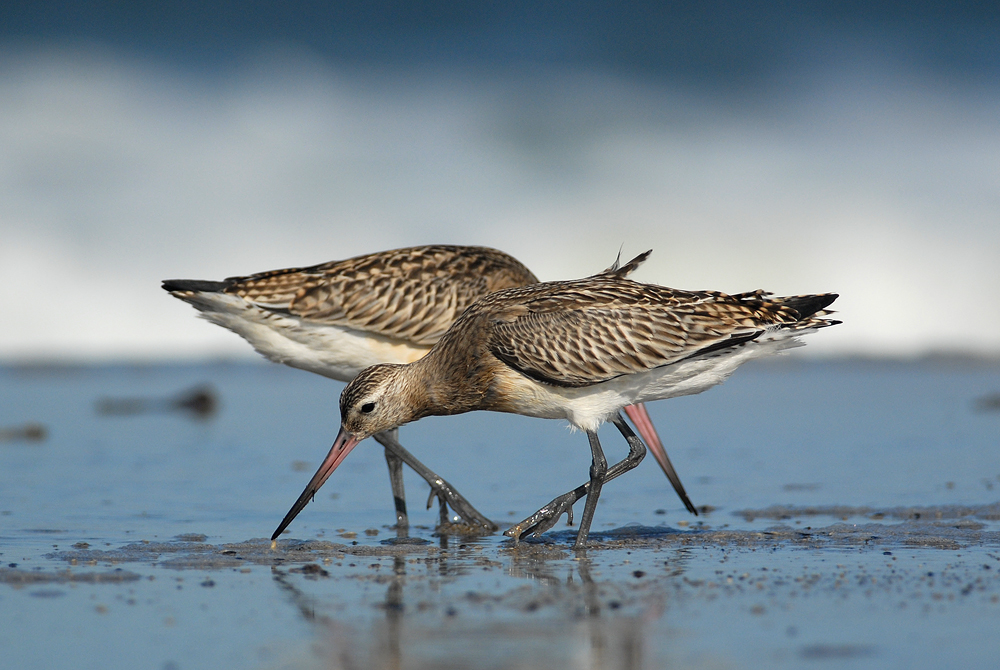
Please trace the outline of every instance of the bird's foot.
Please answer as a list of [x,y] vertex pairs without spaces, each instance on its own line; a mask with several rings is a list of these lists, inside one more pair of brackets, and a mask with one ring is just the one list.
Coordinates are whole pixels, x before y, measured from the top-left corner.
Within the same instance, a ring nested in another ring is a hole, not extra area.
[[467,526],[494,532],[500,527],[476,510],[458,491],[442,478],[439,477],[429,483],[431,487],[427,502],[427,510],[431,507],[435,499],[438,499],[442,508],[442,526],[447,520],[447,506],[456,512]]
[[522,536],[536,536],[547,531],[555,526],[562,514],[567,514],[567,525],[573,525],[573,505],[579,498],[575,490],[556,498],[527,518],[504,531],[504,535],[512,537],[516,545]]

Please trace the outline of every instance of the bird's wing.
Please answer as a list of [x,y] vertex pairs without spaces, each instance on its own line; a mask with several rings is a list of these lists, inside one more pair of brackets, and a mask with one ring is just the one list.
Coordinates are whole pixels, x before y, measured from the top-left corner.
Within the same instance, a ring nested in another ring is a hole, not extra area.
[[570,290],[558,290],[550,294],[516,302],[500,313],[490,324],[489,349],[498,358],[531,378],[556,385],[575,387],[592,385],[624,375],[641,372],[706,354],[756,338],[769,328],[791,325],[801,320],[799,312],[778,302],[770,302],[755,293],[742,295],[738,298],[717,292],[687,292],[622,280],[612,283],[596,278],[588,285],[580,281]]
[[304,268],[295,268],[230,279],[228,290],[263,308],[290,314],[310,322],[348,327],[414,343],[430,345],[437,341],[462,311],[478,298],[492,291],[537,282],[537,278],[515,259],[499,251],[487,248],[438,245],[395,250]]

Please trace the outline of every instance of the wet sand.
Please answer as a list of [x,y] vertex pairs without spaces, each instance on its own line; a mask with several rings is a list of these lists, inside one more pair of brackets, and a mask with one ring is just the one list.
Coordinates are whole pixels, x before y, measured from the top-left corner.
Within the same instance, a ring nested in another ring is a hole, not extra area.
[[[980,411],[976,403],[999,379],[995,372],[929,368],[876,370],[844,366],[757,367],[702,400],[700,423],[689,404],[654,415],[693,498],[707,512],[695,518],[684,512],[653,463],[606,487],[587,554],[571,551],[576,529],[564,526],[516,545],[500,533],[484,536],[434,532],[435,510],[422,510],[426,488],[407,480],[413,526],[405,538],[389,527],[391,506],[380,453],[360,450],[273,548],[266,538],[309,474],[299,462],[326,453],[330,403],[310,377],[263,367],[75,371],[69,377],[0,375],[8,405],[35,408],[22,416],[51,427],[46,443],[0,448],[4,476],[0,506],[0,668],[79,668],[550,668],[993,667],[1000,648],[1000,465],[997,415]],[[553,422],[519,424],[516,417],[482,416],[403,432],[404,443],[451,469],[447,476],[504,528],[580,478],[586,470],[585,444]],[[112,418],[94,412],[94,397],[169,397],[208,378],[219,390],[221,412],[211,421],[166,413]],[[524,450],[544,442],[556,461],[576,455],[583,468],[500,468],[490,458],[518,460],[525,456],[478,451],[479,464],[446,458],[455,445],[500,440]],[[894,386],[902,389],[892,408],[873,410],[875,399]],[[751,435],[768,447],[749,452],[733,434]],[[773,410],[759,418],[762,402]]]
[[[402,542],[388,529],[341,530],[336,540],[280,540],[274,549],[266,538],[217,545],[194,533],[164,542],[143,541],[104,549],[78,546],[45,554],[47,567],[0,567],[0,580],[18,595],[61,606],[69,589],[89,588],[98,596],[90,611],[79,612],[80,622],[98,626],[113,609],[124,615],[144,607],[158,609],[173,600],[169,591],[149,599],[152,584],[164,581],[178,589],[197,589],[208,604],[217,588],[244,590],[296,612],[309,631],[310,643],[284,650],[265,643],[258,652],[277,655],[260,667],[544,668],[549,667],[654,668],[667,661],[698,667],[763,667],[820,660],[885,667],[899,661],[898,630],[948,629],[935,621],[959,619],[974,630],[1000,618],[1000,506],[864,510],[865,522],[816,524],[830,515],[814,509],[788,507],[742,511],[743,518],[779,517],[785,522],[759,531],[627,526],[596,533],[585,557],[571,550],[575,532],[567,529],[514,545],[508,538],[432,534],[428,528]],[[751,660],[711,641],[717,634],[735,628],[754,634],[760,656]],[[858,608],[890,618],[875,624],[870,612],[860,627],[809,615],[829,608],[849,612]],[[986,667],[997,640],[988,636],[981,643],[962,645],[967,650],[981,649],[962,665]],[[128,600],[98,590],[128,587]],[[167,632],[184,613],[160,622]],[[837,513],[856,519],[850,508],[837,507]],[[712,620],[720,609],[730,621]],[[223,615],[238,620],[239,610]]]

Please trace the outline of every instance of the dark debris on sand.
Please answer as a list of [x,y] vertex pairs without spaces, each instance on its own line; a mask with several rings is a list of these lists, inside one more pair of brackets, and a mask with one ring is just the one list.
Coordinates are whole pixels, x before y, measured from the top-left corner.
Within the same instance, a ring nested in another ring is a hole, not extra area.
[[824,506],[795,506],[775,505],[759,510],[741,510],[733,514],[749,521],[761,519],[788,520],[799,517],[827,516],[844,520],[853,517],[862,517],[877,521],[888,518],[907,521],[912,520],[946,520],[971,518],[986,521],[1000,520],[1000,502],[986,505],[969,506],[949,505],[929,507],[903,507],[883,508],[843,506],[834,505]]
[[[986,522],[1000,519],[1000,504],[973,507],[897,508],[879,509],[843,506],[796,508],[775,506],[761,510],[746,510],[736,513],[747,519],[790,519],[796,517],[862,517],[873,520],[862,524],[837,523],[820,527],[796,527],[778,525],[761,530],[695,528],[681,531],[665,526],[632,525],[592,533],[588,550],[595,552],[625,549],[661,549],[700,546],[755,549],[783,546],[816,548],[871,547],[916,547],[958,549],[969,546],[1000,546],[1000,532],[988,529]],[[110,550],[92,550],[83,546],[50,553],[46,557],[79,565],[113,565],[132,562],[147,563],[174,569],[223,569],[252,565],[275,566],[305,564],[324,559],[341,560],[347,557],[444,556],[450,549],[425,541],[381,541],[376,544],[337,543],[324,540],[279,540],[275,545],[263,538],[221,545],[208,544],[204,535],[188,534],[167,542],[141,541]],[[570,556],[576,530],[569,529],[522,540],[516,545],[509,541],[500,545],[501,552],[512,556],[559,560]],[[883,523],[874,519],[899,519],[900,523]]]
[[140,575],[119,568],[111,571],[103,572],[78,572],[67,570],[49,572],[38,570],[27,570],[11,568],[0,568],[0,582],[15,586],[60,583],[119,583],[136,581],[140,579]]

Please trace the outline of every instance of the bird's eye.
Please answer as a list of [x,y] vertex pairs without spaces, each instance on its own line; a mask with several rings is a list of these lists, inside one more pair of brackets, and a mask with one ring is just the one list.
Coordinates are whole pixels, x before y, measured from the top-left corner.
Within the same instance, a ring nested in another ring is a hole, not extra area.
[[372,412],[375,408],[375,403],[371,402],[362,405],[361,412],[367,414]]

